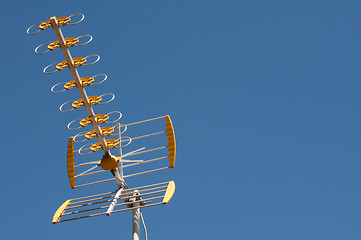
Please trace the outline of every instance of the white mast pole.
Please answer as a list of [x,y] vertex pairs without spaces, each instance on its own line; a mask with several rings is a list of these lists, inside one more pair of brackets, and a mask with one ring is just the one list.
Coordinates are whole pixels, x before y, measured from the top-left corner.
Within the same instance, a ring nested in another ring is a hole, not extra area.
[[[137,208],[133,209],[132,219],[133,226],[133,230],[132,239],[135,240],[139,240],[140,238],[140,208]],[[136,196],[139,194],[136,189],[133,194],[134,198],[133,197],[134,201],[138,200],[137,199]],[[136,203],[133,203],[133,208],[136,207],[139,207],[140,203],[139,202],[134,202]]]

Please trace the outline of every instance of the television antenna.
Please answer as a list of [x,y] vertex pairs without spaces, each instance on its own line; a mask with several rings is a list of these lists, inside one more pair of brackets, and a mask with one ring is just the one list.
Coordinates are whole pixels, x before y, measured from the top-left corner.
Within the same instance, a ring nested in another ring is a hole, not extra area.
[[[77,69],[83,66],[89,66],[99,61],[100,56],[95,54],[84,57],[72,58],[69,47],[88,45],[93,39],[91,35],[82,35],[78,37],[65,38],[61,30],[61,26],[78,24],[84,20],[84,14],[77,13],[67,17],[52,17],[47,21],[35,23],[27,29],[27,34],[32,35],[50,28],[54,30],[57,40],[39,45],[34,51],[39,55],[60,48],[66,60],[51,64],[44,68],[43,73],[52,74],[68,67],[74,80],[55,84],[50,90],[54,93],[60,93],[66,91],[74,91],[74,87],[79,91],[81,98],[77,100],[68,100],[59,107],[61,112],[68,112],[85,107],[87,115],[83,118],[71,121],[66,127],[70,130],[76,131],[82,128],[93,128],[90,130],[82,131],[69,138],[67,152],[67,169],[70,185],[72,189],[110,182],[116,182],[116,190],[67,200],[56,210],[52,220],[53,224],[104,215],[108,216],[112,214],[127,211],[133,211],[133,240],[138,240],[140,235],[140,219],[142,219],[146,239],[147,234],[141,210],[143,208],[166,204],[171,200],[175,190],[175,185],[174,181],[151,184],[129,188],[124,179],[141,175],[174,168],[176,151],[174,129],[169,115],[130,123],[119,123],[122,115],[118,110],[104,114],[95,114],[92,106],[110,103],[116,97],[111,93],[107,93],[97,96],[87,96],[86,88],[100,84],[107,80],[107,74],[97,74],[91,77],[80,77]],[[165,141],[165,145],[148,148],[144,147],[153,143],[153,138],[160,138]],[[98,152],[103,152],[102,157],[93,157],[90,162],[88,155],[94,156]],[[87,141],[91,142],[85,144],[75,150],[75,146]],[[118,153],[114,156],[111,152],[111,148],[116,148]],[[135,149],[125,152],[126,148],[134,145]],[[129,131],[135,127],[133,134],[125,135]],[[129,169],[134,169],[132,173],[125,174]],[[112,177],[103,179],[110,172]],[[83,160],[77,159],[83,156]]]

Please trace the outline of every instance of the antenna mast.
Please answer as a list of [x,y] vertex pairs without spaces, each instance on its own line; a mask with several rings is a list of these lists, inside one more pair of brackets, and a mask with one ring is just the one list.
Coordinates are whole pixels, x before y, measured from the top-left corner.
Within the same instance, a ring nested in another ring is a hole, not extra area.
[[[167,204],[174,194],[175,188],[174,181],[144,185],[130,188],[124,180],[128,178],[173,168],[175,163],[175,137],[172,123],[168,115],[131,123],[119,123],[122,115],[118,110],[107,114],[95,114],[92,106],[106,104],[112,102],[115,97],[111,92],[97,96],[88,96],[85,88],[103,83],[108,77],[104,74],[98,74],[91,77],[80,77],[77,69],[82,66],[88,66],[96,63],[101,58],[97,55],[90,55],[86,57],[72,58],[69,47],[86,45],[93,40],[92,35],[83,35],[78,37],[64,38],[61,26],[78,24],[84,20],[84,15],[79,13],[66,17],[51,17],[48,21],[36,23],[27,29],[28,35],[33,35],[50,27],[54,30],[57,40],[39,45],[35,50],[38,55],[60,48],[66,60],[48,65],[43,71],[46,74],[51,74],[66,68],[70,70],[73,80],[56,84],[50,89],[54,93],[59,93],[77,88],[81,98],[77,100],[69,100],[60,106],[60,112],[69,112],[84,106],[86,113],[85,118],[72,120],[66,127],[70,130],[77,130],[92,126],[92,130],[80,132],[69,138],[67,152],[67,171],[71,188],[87,187],[96,184],[103,184],[105,189],[110,189],[109,183],[115,181],[117,185],[114,191],[66,200],[56,211],[52,220],[52,224],[105,215],[109,216],[114,213],[132,210],[133,240],[139,240],[140,234],[140,218],[144,225],[141,208]],[[95,156],[96,152],[101,149],[103,153],[101,159],[90,161],[87,155],[91,154]],[[132,133],[128,136],[124,135],[129,128],[137,132],[147,131],[144,135],[133,136]],[[74,150],[75,145],[87,141],[93,141],[98,138],[98,142],[92,142],[84,145]],[[110,149],[118,148],[118,156],[112,155]],[[163,146],[152,146],[159,142],[165,142]],[[109,98],[110,95],[110,100],[104,102],[104,97]],[[74,23],[73,18],[81,18]],[[134,149],[123,151],[126,147]],[[164,121],[160,130],[160,121]],[[96,59],[89,63],[89,59]],[[115,135],[116,138],[107,138]],[[88,40],[82,43],[84,38]],[[100,124],[106,126],[101,128]],[[107,176],[113,177],[103,179]]]

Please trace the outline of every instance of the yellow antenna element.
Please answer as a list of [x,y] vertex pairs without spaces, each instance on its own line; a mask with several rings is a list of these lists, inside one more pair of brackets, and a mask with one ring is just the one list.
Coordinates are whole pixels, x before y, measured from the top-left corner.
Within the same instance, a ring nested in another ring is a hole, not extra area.
[[[106,142],[108,148],[115,148],[118,144],[119,146],[119,141],[115,139],[107,139]],[[95,152],[101,148],[101,144],[100,142],[96,142],[98,143],[93,144],[90,148],[91,151]]]
[[[94,82],[94,78],[92,77],[84,77],[80,78],[81,81],[80,82],[82,86],[88,86],[92,83]],[[69,82],[64,85],[64,88],[68,90],[69,90],[74,87],[76,86],[75,80],[73,80]]]
[[[114,129],[111,127],[101,127],[102,135],[107,136],[108,136],[114,132]],[[94,130],[90,131],[85,134],[85,138],[87,138],[89,140],[94,137],[96,136],[96,132],[97,131]]]
[[174,181],[170,181],[168,185],[167,189],[162,202],[163,204],[167,204],[169,202],[173,195],[175,191],[175,185]]
[[100,96],[91,96],[87,98],[89,99],[88,100],[91,105],[96,105],[103,100],[102,99]]
[[[57,22],[59,26],[61,25],[65,26],[64,25],[70,22],[70,17],[58,17],[60,18],[56,18]],[[39,27],[41,30],[45,30],[45,29],[50,27],[51,25],[51,20],[47,20],[49,21],[46,21],[40,24]]]
[[[105,114],[97,114],[95,117],[97,123],[103,123],[108,120],[109,120],[109,116]],[[83,127],[84,127],[90,124],[91,122],[90,118],[88,117],[86,118],[85,118],[80,121],[80,125]]]
[[68,142],[67,157],[67,168],[69,181],[72,189],[76,188],[75,187],[75,175],[74,158],[74,142],[73,137],[70,137]]
[[[73,47],[75,44],[79,43],[79,39],[77,38],[71,37],[73,38],[67,38],[63,39],[65,40],[65,46],[69,46]],[[59,47],[60,45],[59,41],[55,41],[53,42],[48,45],[48,49],[52,51],[53,50]]]
[[94,78],[92,77],[84,77],[80,78],[82,86],[88,86],[92,83],[94,82]]
[[104,155],[101,160],[99,164],[100,164],[101,168],[105,170],[112,170],[117,168],[118,167],[118,163],[120,159],[120,157],[115,157],[111,155]]
[[[88,96],[88,101],[90,105],[97,105],[100,101],[101,103],[102,98],[98,96],[90,96],[89,98]],[[76,109],[82,106],[84,102],[83,103],[83,99],[78,99],[80,100],[77,100],[72,103],[72,107]]]
[[175,138],[174,129],[170,118],[169,115],[167,115],[165,116],[166,126],[167,136],[168,144],[169,162],[169,164],[170,168],[174,168],[175,164],[176,146],[175,142]]
[[68,207],[71,202],[71,200],[68,200],[66,201],[58,208],[53,217],[52,222],[54,224],[55,224],[60,220],[61,216],[65,211],[67,207]]
[[[86,58],[72,58],[74,67],[77,66],[82,66],[83,64],[87,62]],[[62,61],[64,62],[61,62],[56,65],[56,69],[60,71],[66,68],[67,66],[68,68],[68,62],[66,61]]]

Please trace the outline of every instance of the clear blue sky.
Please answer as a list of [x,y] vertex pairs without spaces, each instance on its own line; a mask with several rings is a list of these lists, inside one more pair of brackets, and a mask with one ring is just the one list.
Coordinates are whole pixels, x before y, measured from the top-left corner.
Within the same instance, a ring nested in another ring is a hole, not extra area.
[[192,239],[303,240],[338,239],[361,240],[360,146],[361,58],[361,1],[355,1],[131,1],[7,1],[1,4],[1,82],[0,109],[2,164],[0,172],[1,191],[0,239],[8,240],[23,239],[53,240],[76,239],[131,239],[131,214],[128,212],[111,216],[51,225],[52,214],[64,200],[93,192],[90,188],[78,191],[70,189],[66,172],[66,141],[73,133],[66,129],[66,125],[76,115],[60,113],[58,107],[62,103],[79,95],[53,95],[49,89],[55,83],[72,79],[68,69],[52,75],[44,75],[41,70],[50,63],[64,61],[61,52],[57,51],[37,56],[33,51],[38,44],[56,40],[51,30],[32,36],[26,35],[26,29],[34,23],[47,20],[52,16],[67,16],[79,12],[85,14],[85,21],[75,26],[65,26],[62,31],[67,38],[90,34],[95,38],[90,45],[71,49],[73,56],[101,55],[100,62],[82,70],[84,74],[106,73],[110,80],[93,92],[113,92],[117,98],[106,108],[122,111],[125,123],[170,114],[175,128],[177,144],[176,168],[163,175],[148,175],[152,182],[174,179],[176,183],[176,194],[168,205],[143,210],[150,239]]

